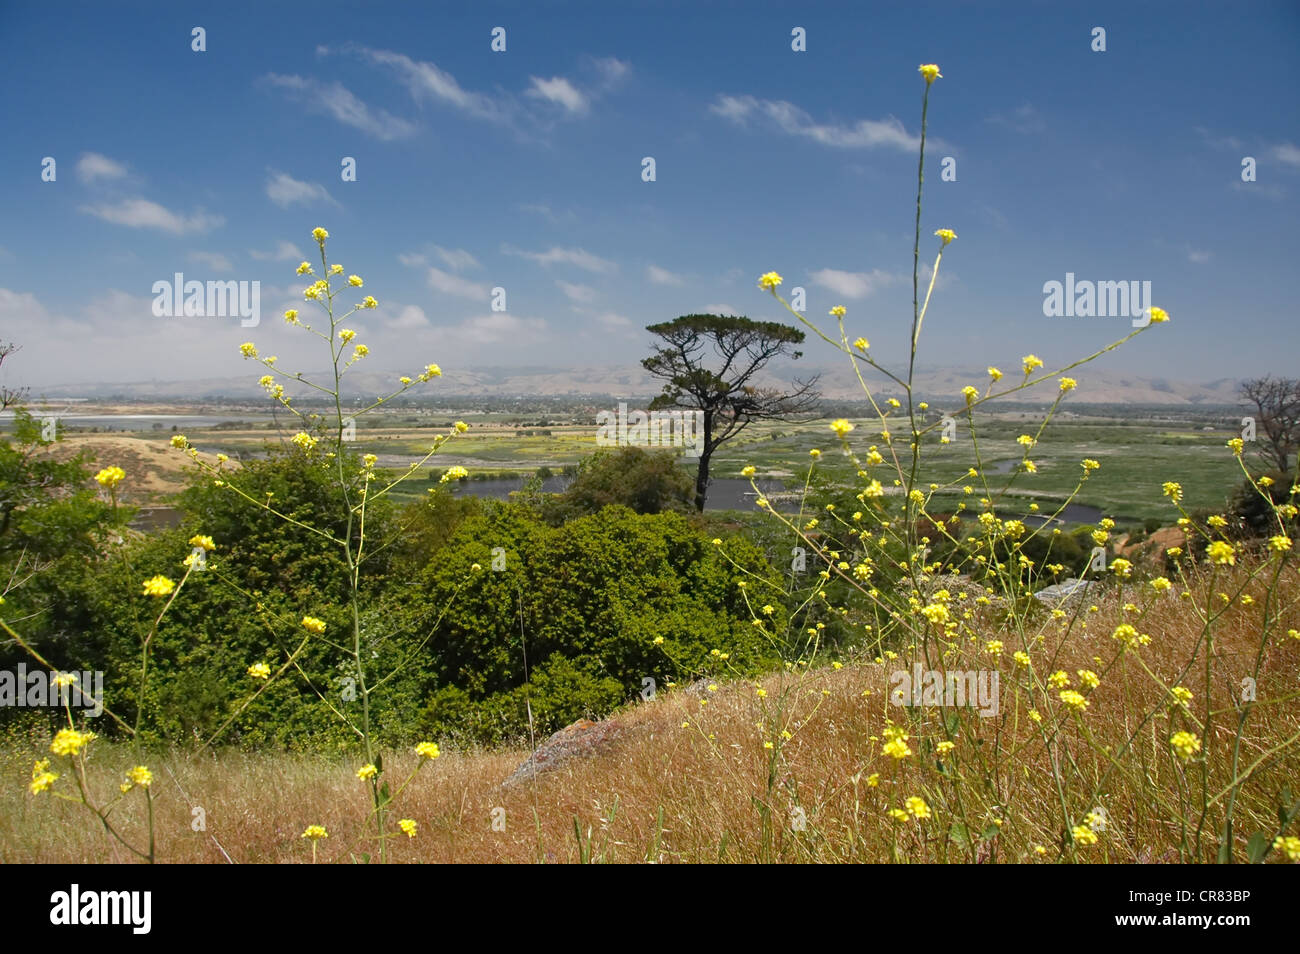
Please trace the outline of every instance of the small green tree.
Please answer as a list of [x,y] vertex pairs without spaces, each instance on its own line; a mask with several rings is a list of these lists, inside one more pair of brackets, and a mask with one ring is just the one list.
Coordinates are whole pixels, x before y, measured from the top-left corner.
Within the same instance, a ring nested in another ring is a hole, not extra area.
[[557,523],[573,517],[597,512],[608,505],[623,505],[641,514],[688,510],[691,506],[693,485],[689,475],[679,466],[671,453],[664,451],[648,452],[636,446],[626,446],[615,449],[598,451],[583,461],[573,482],[546,511],[548,522]]

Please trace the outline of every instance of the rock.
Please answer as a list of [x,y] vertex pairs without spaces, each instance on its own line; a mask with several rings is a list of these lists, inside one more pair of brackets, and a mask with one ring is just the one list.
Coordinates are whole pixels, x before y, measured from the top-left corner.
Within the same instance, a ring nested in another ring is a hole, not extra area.
[[525,760],[502,785],[508,787],[540,776],[575,757],[588,757],[602,753],[610,748],[613,742],[627,732],[628,726],[613,719],[597,722],[582,719],[556,732],[541,745],[529,758]]
[[1034,593],[1034,597],[1042,602],[1057,604],[1075,599],[1082,599],[1091,589],[1100,585],[1099,581],[1074,578],[1067,578],[1059,583],[1047,587]]

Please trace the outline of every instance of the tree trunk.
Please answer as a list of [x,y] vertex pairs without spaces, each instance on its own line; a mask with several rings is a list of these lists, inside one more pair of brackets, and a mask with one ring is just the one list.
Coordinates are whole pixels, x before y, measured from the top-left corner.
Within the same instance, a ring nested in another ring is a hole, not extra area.
[[709,463],[714,447],[712,440],[712,415],[710,411],[705,411],[703,418],[703,438],[697,474],[695,498],[694,502],[698,512],[703,512],[705,505],[709,480]]

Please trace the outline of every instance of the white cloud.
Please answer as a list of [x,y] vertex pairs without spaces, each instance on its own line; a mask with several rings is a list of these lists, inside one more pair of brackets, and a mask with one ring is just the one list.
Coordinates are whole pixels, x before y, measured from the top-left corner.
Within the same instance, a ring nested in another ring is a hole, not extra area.
[[748,95],[738,97],[721,94],[709,111],[741,125],[756,115],[766,119],[788,134],[806,137],[824,145],[846,148],[865,148],[888,147],[912,152],[919,147],[919,137],[908,133],[901,122],[893,116],[883,120],[860,120],[850,125],[815,122],[810,115],[790,102],[759,99]]
[[847,299],[858,299],[872,295],[878,290],[897,281],[897,277],[883,270],[875,269],[870,272],[850,272],[832,269],[822,269],[811,274],[812,281],[819,286],[826,288]]
[[83,183],[89,183],[99,179],[116,179],[125,177],[127,173],[126,166],[99,153],[84,153],[76,165],[76,174]]
[[313,78],[270,73],[265,77],[268,82],[288,91],[295,100],[304,103],[313,111],[327,113],[340,122],[358,129],[382,141],[389,141],[409,137],[417,130],[415,124],[396,117],[384,110],[374,112],[361,100],[339,83],[324,84]]
[[990,123],[1008,128],[1018,133],[1026,135],[1040,132],[1046,129],[1046,124],[1041,115],[1033,105],[1026,103],[1016,108],[1010,113],[994,113],[985,120]]
[[547,323],[542,319],[521,317],[505,312],[490,312],[483,315],[472,317],[458,324],[440,329],[440,346],[453,350],[491,345],[508,345],[513,348],[536,345],[546,339]]
[[427,274],[428,283],[435,290],[442,293],[482,301],[487,301],[491,293],[485,284],[471,282],[459,276],[441,270],[435,267],[430,267]]
[[615,263],[601,258],[580,248],[565,248],[554,246],[544,252],[525,252],[504,244],[503,253],[527,258],[539,264],[548,267],[555,263],[568,264],[596,273],[605,273],[616,271],[618,267]]
[[594,65],[607,85],[613,85],[623,79],[630,72],[630,65],[626,62],[613,57],[606,57],[594,60]]
[[722,303],[706,304],[699,313],[702,314],[712,314],[736,317],[741,317],[742,313],[734,307],[728,304]]
[[402,54],[381,50],[359,48],[358,52],[372,63],[392,69],[407,86],[414,98],[421,102],[431,99],[452,106],[479,118],[500,122],[509,122],[511,111],[509,105],[488,95],[463,89],[452,75],[442,70],[433,63],[416,61]]
[[1300,167],[1300,148],[1289,142],[1286,142],[1273,147],[1271,151],[1274,158],[1283,163],[1294,166]]
[[629,318],[612,312],[606,312],[595,315],[595,318],[597,322],[609,328],[616,329],[622,329],[632,327],[633,323]]
[[557,280],[556,284],[570,300],[582,303],[592,302],[597,296],[596,290],[585,285],[566,282],[562,280]]
[[647,266],[646,273],[647,280],[653,283],[663,285],[679,286],[683,284],[683,278],[668,270],[652,264]]
[[576,214],[570,210],[557,214],[548,205],[535,203],[519,205],[520,211],[541,215],[553,224],[570,223],[576,220]]
[[1206,128],[1201,126],[1197,126],[1193,129],[1202,138],[1205,143],[1211,147],[1239,151],[1244,147],[1241,140],[1235,137],[1217,137]]
[[462,249],[448,249],[435,245],[434,250],[441,260],[450,268],[458,270],[481,267],[476,258],[470,253]]
[[271,252],[263,252],[256,250],[250,250],[249,254],[254,260],[263,261],[300,261],[304,258],[303,254],[295,244],[282,239],[277,245],[275,250]]
[[223,272],[233,271],[233,265],[225,255],[218,253],[195,251],[188,254],[188,260],[200,264],[206,265],[214,271]]
[[542,79],[536,76],[530,76],[533,85],[523,95],[539,99],[564,107],[569,113],[585,113],[587,109],[587,97],[583,96],[564,76],[553,76],[549,79]]
[[1195,264],[1205,264],[1209,262],[1212,256],[1211,252],[1205,251],[1200,251],[1188,248],[1188,260]]
[[142,198],[136,197],[121,200],[115,203],[104,203],[79,207],[81,211],[112,223],[134,228],[152,228],[178,235],[193,232],[205,232],[225,224],[222,216],[210,216],[200,210],[189,216],[173,212],[159,204]]
[[375,312],[378,318],[390,329],[408,331],[427,328],[431,325],[423,308],[416,305],[402,305],[391,301],[380,305]]
[[273,202],[284,209],[296,203],[308,204],[323,201],[338,205],[322,185],[297,180],[286,173],[272,171],[271,177],[266,184],[266,193]]

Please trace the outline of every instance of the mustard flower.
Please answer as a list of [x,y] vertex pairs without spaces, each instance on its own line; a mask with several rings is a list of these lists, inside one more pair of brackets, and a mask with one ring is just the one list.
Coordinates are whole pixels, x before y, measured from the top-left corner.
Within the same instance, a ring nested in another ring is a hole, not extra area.
[[311,632],[316,634],[320,634],[324,632],[326,625],[324,621],[310,616],[304,616],[301,621],[301,626]]
[[913,795],[905,800],[905,806],[908,813],[919,820],[925,820],[931,818],[931,811],[924,799]]
[[315,841],[329,837],[326,828],[320,825],[310,825],[304,831],[301,837]]
[[1187,762],[1201,750],[1201,741],[1195,734],[1185,731],[1181,731],[1170,737],[1170,746],[1182,761]]
[[51,743],[50,749],[54,754],[64,756],[75,756],[91,741],[96,738],[96,734],[89,732],[80,732],[74,729],[61,729],[55,736]]
[[130,783],[140,787],[147,788],[151,785],[153,778],[151,771],[145,766],[141,765],[137,765],[127,771],[126,776]]
[[759,280],[759,287],[766,290],[772,291],[782,283],[783,279],[778,273],[771,271],[762,275]]
[[1214,541],[1207,547],[1207,555],[1213,563],[1220,565],[1235,565],[1235,550],[1231,545],[1224,541]]
[[160,597],[169,595],[175,588],[175,583],[164,575],[157,575],[143,582],[143,595],[154,596]]
[[96,474],[94,479],[102,486],[109,488],[113,488],[126,476],[125,472],[122,468],[115,466],[110,466],[101,470]]
[[1074,844],[1083,847],[1094,845],[1099,841],[1097,833],[1091,828],[1085,825],[1080,825],[1072,827],[1071,831]]
[[372,763],[368,763],[360,768],[355,775],[360,779],[364,781],[373,779],[378,773],[376,766]]
[[942,78],[940,71],[940,67],[936,64],[922,64],[918,71],[923,75],[928,87],[936,78]]

